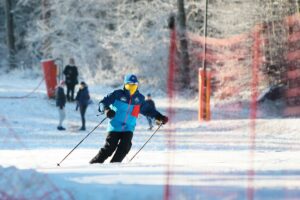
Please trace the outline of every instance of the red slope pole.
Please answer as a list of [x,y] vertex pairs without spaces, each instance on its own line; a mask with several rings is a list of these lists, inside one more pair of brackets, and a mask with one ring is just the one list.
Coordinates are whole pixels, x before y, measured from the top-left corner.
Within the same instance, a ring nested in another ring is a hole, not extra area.
[[[175,86],[174,88],[175,71],[176,65],[175,67],[176,47],[176,34],[175,21],[173,21],[173,24],[169,24],[170,30],[170,36],[169,57],[169,61],[168,65],[169,65],[167,88],[168,97],[169,103],[168,112],[169,122],[169,126],[170,126],[174,112],[172,106],[174,95]],[[168,164],[166,174],[166,182],[164,192],[164,200],[168,200],[172,199],[171,196],[171,186],[170,182],[171,176],[171,163],[170,155],[169,155],[168,159]],[[168,139],[168,148],[172,148],[173,146],[172,138],[172,133],[171,126],[167,135]],[[172,16],[170,20],[175,20],[175,18],[172,19]]]
[[255,189],[254,180],[255,182],[255,171],[254,167],[255,159],[255,151],[256,129],[257,107],[258,88],[259,80],[258,75],[259,71],[259,67],[261,63],[260,60],[261,57],[260,52],[261,43],[260,34],[260,26],[258,25],[254,27],[253,38],[254,42],[252,48],[253,57],[252,66],[252,77],[251,90],[252,92],[250,106],[250,156],[250,164],[248,172],[248,183],[247,196],[247,200],[252,200],[254,199]]

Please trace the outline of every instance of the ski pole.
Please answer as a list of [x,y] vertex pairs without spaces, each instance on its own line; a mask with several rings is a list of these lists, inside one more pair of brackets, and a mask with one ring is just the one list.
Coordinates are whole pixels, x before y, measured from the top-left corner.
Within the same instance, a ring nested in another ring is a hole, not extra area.
[[134,158],[144,147],[156,133],[160,128],[163,124],[161,122],[161,125],[160,123],[158,127],[154,132],[144,144],[134,155],[129,161],[130,163]]
[[75,147],[62,159],[58,164],[57,162],[57,166],[60,166],[61,163],[75,150],[87,137],[101,125],[107,118],[106,116],[95,128],[94,126],[94,129],[89,132]]

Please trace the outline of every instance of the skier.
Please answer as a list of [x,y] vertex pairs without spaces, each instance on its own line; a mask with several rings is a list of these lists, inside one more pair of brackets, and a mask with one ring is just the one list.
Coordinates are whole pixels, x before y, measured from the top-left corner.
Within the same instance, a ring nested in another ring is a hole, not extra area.
[[133,136],[133,132],[135,128],[136,124],[136,120],[139,113],[155,118],[159,123],[166,124],[169,118],[163,115],[155,109],[147,106],[145,104],[144,96],[137,90],[138,86],[138,80],[136,76],[132,74],[129,74],[124,77],[124,85],[123,89],[119,89],[114,91],[102,99],[99,104],[99,112],[105,113],[110,120],[107,129],[108,133],[104,147],[102,147],[98,153],[90,162],[90,164],[98,163],[102,163],[110,156],[115,152],[113,157],[110,162],[121,162],[130,150],[132,145],[131,141]]
[[[155,109],[155,104],[151,97],[151,95],[149,92],[146,97],[145,104],[145,105],[149,107],[151,109],[147,109],[150,110]],[[147,129],[152,130],[153,126],[152,121],[153,118],[149,116],[146,116],[149,126],[149,128]]]
[[82,82],[81,81],[79,90],[76,96],[76,100],[77,104],[76,109],[77,111],[79,106],[79,108],[82,122],[82,125],[80,129],[78,129],[83,131],[86,130],[85,123],[85,113],[89,103],[90,99],[90,97],[87,85],[85,82]]
[[65,76],[65,82],[67,86],[67,100],[70,101],[74,101],[74,93],[75,85],[78,84],[78,71],[76,65],[75,67],[75,62],[73,58],[72,57],[69,61],[69,65],[66,66],[63,72],[63,73]]
[[55,94],[56,100],[56,106],[58,107],[59,115],[59,124],[57,128],[59,130],[65,130],[65,129],[62,125],[63,122],[65,118],[65,112],[64,108],[66,103],[66,96],[64,92],[64,88],[65,82],[62,80],[58,86],[57,85],[56,92],[56,96]]

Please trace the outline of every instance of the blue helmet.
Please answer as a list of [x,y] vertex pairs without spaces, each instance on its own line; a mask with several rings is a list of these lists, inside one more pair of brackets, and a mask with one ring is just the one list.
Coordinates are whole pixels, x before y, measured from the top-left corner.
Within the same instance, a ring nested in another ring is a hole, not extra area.
[[124,84],[129,84],[127,83],[131,84],[129,83],[133,84],[137,84],[138,82],[138,81],[137,77],[133,74],[127,74],[126,76],[125,74],[124,80]]

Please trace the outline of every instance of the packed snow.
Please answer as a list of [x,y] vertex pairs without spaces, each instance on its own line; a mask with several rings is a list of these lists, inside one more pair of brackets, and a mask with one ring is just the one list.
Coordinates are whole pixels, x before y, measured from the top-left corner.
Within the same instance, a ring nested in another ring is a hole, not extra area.
[[[198,106],[197,99],[178,96],[171,102],[162,92],[154,92],[153,97],[159,110],[166,115],[170,107],[174,110],[169,123],[161,128],[139,154],[130,163],[130,159],[138,151],[154,131],[147,130],[148,126],[145,116],[139,116],[138,125],[133,136],[133,147],[122,163],[109,164],[109,158],[104,164],[88,165],[89,161],[104,143],[106,135],[106,121],[94,132],[58,167],[57,165],[72,148],[94,128],[105,117],[97,112],[97,102],[114,89],[105,86],[89,84],[89,88],[93,102],[88,108],[86,116],[87,120],[87,131],[78,131],[80,124],[80,113],[76,112],[74,103],[67,103],[66,109],[67,117],[64,123],[67,131],[58,131],[56,127],[58,123],[58,114],[54,100],[48,99],[44,83],[30,96],[26,98],[3,98],[7,97],[19,97],[31,92],[43,78],[38,76],[34,79],[23,77],[19,74],[1,74],[0,79],[0,171],[1,175],[0,184],[0,199],[120,199],[125,200],[140,199],[169,199],[188,200],[207,199],[211,200],[228,199],[283,199],[287,200],[300,199],[300,137],[299,133],[300,123],[299,118],[284,118],[275,115],[276,111],[269,115],[260,110],[257,119],[249,119],[249,110],[246,105],[233,109],[224,106],[213,106],[211,122],[199,122],[197,118],[198,112]],[[142,84],[140,90],[145,94],[145,88]],[[122,80],[120,76],[120,88]]]

